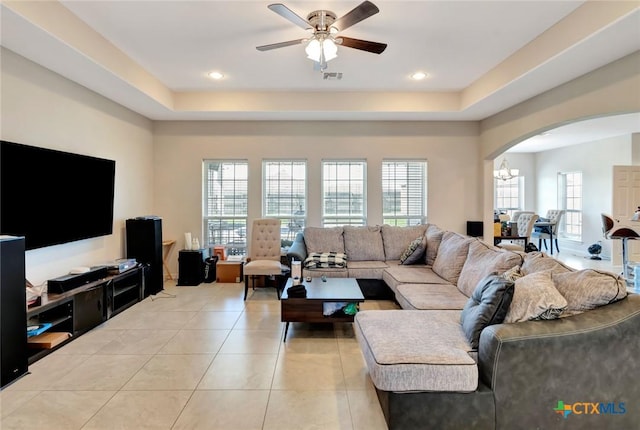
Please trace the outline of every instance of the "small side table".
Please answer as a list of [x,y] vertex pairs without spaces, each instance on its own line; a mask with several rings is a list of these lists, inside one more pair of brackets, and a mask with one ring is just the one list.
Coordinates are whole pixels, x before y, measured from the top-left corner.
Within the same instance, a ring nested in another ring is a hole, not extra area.
[[162,242],[163,250],[163,265],[166,272],[166,279],[174,280],[171,273],[170,269],[168,265],[168,259],[176,242],[175,240],[165,240]]

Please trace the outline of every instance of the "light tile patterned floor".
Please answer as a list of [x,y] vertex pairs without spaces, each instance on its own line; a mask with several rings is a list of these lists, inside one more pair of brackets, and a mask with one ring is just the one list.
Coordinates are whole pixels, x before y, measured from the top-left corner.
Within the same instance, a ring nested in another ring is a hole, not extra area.
[[[280,322],[279,302],[274,289],[256,289],[245,302],[243,298],[243,284],[202,284],[197,287],[176,287],[174,282],[166,281],[164,290],[176,298],[162,294],[139,303],[30,366],[30,373],[0,392],[0,428],[25,430],[122,429],[296,429],[387,429],[383,416],[350,324],[323,325],[291,324],[286,344],[282,342],[284,324]],[[375,309],[395,307],[391,302],[367,301],[362,308]]]
[[[202,284],[198,287],[178,287],[168,280],[164,290],[176,297],[160,294],[154,300],[148,298],[31,366],[29,374],[0,392],[0,428],[25,430],[122,429],[263,429],[272,430],[335,429],[374,430],[387,428],[365,365],[350,324],[322,325],[292,324],[286,344],[282,342],[284,324],[280,322],[279,302],[273,289],[258,289],[244,302],[242,284]],[[558,258],[575,268],[593,267],[605,270],[614,270],[608,261],[596,261],[561,253]],[[364,309],[383,309],[396,307],[392,302],[368,301],[362,305]]]

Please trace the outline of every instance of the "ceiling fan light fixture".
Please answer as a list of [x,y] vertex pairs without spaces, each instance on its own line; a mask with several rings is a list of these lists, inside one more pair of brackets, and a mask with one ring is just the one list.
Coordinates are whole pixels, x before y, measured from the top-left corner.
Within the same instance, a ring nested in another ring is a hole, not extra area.
[[334,41],[330,38],[319,39],[314,36],[308,43],[305,49],[308,58],[316,62],[322,62],[329,61],[337,57],[337,46]]
[[420,71],[414,72],[411,76],[412,79],[417,81],[425,79],[428,75],[427,73]]
[[214,80],[221,80],[223,77],[224,79],[224,74],[218,71],[212,71],[208,73],[208,75],[209,77]]

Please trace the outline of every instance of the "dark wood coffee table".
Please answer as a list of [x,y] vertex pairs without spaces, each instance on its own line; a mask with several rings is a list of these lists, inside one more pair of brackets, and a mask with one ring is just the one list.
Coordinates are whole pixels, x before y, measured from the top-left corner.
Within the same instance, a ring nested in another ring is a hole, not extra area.
[[307,291],[307,298],[288,298],[287,289],[292,286],[292,279],[288,278],[281,296],[281,321],[286,323],[283,342],[285,342],[290,322],[330,323],[341,322],[354,322],[354,316],[341,313],[337,316],[324,316],[323,311],[324,303],[335,302],[361,303],[365,300],[356,280],[351,278],[326,278],[326,282],[319,278],[315,278],[308,282],[303,282]]

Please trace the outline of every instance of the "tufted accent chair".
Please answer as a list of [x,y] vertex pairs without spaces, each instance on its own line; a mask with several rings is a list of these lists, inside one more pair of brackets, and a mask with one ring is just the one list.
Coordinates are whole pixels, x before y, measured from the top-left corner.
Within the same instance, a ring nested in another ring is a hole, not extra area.
[[538,248],[541,250],[542,241],[544,240],[545,249],[547,249],[546,240],[550,238],[550,251],[553,256],[553,251],[554,241],[557,252],[559,252],[558,241],[558,230],[561,219],[566,210],[552,209],[547,211],[545,219],[550,220],[547,222],[551,223],[551,234],[534,230],[531,236],[533,238],[538,238]]
[[255,219],[252,224],[251,236],[251,240],[249,248],[249,257],[244,267],[244,277],[245,289],[244,298],[246,301],[248,290],[250,277],[261,276],[281,275],[282,269],[280,261],[281,253],[281,245],[280,220],[276,219],[264,218],[266,219]]

